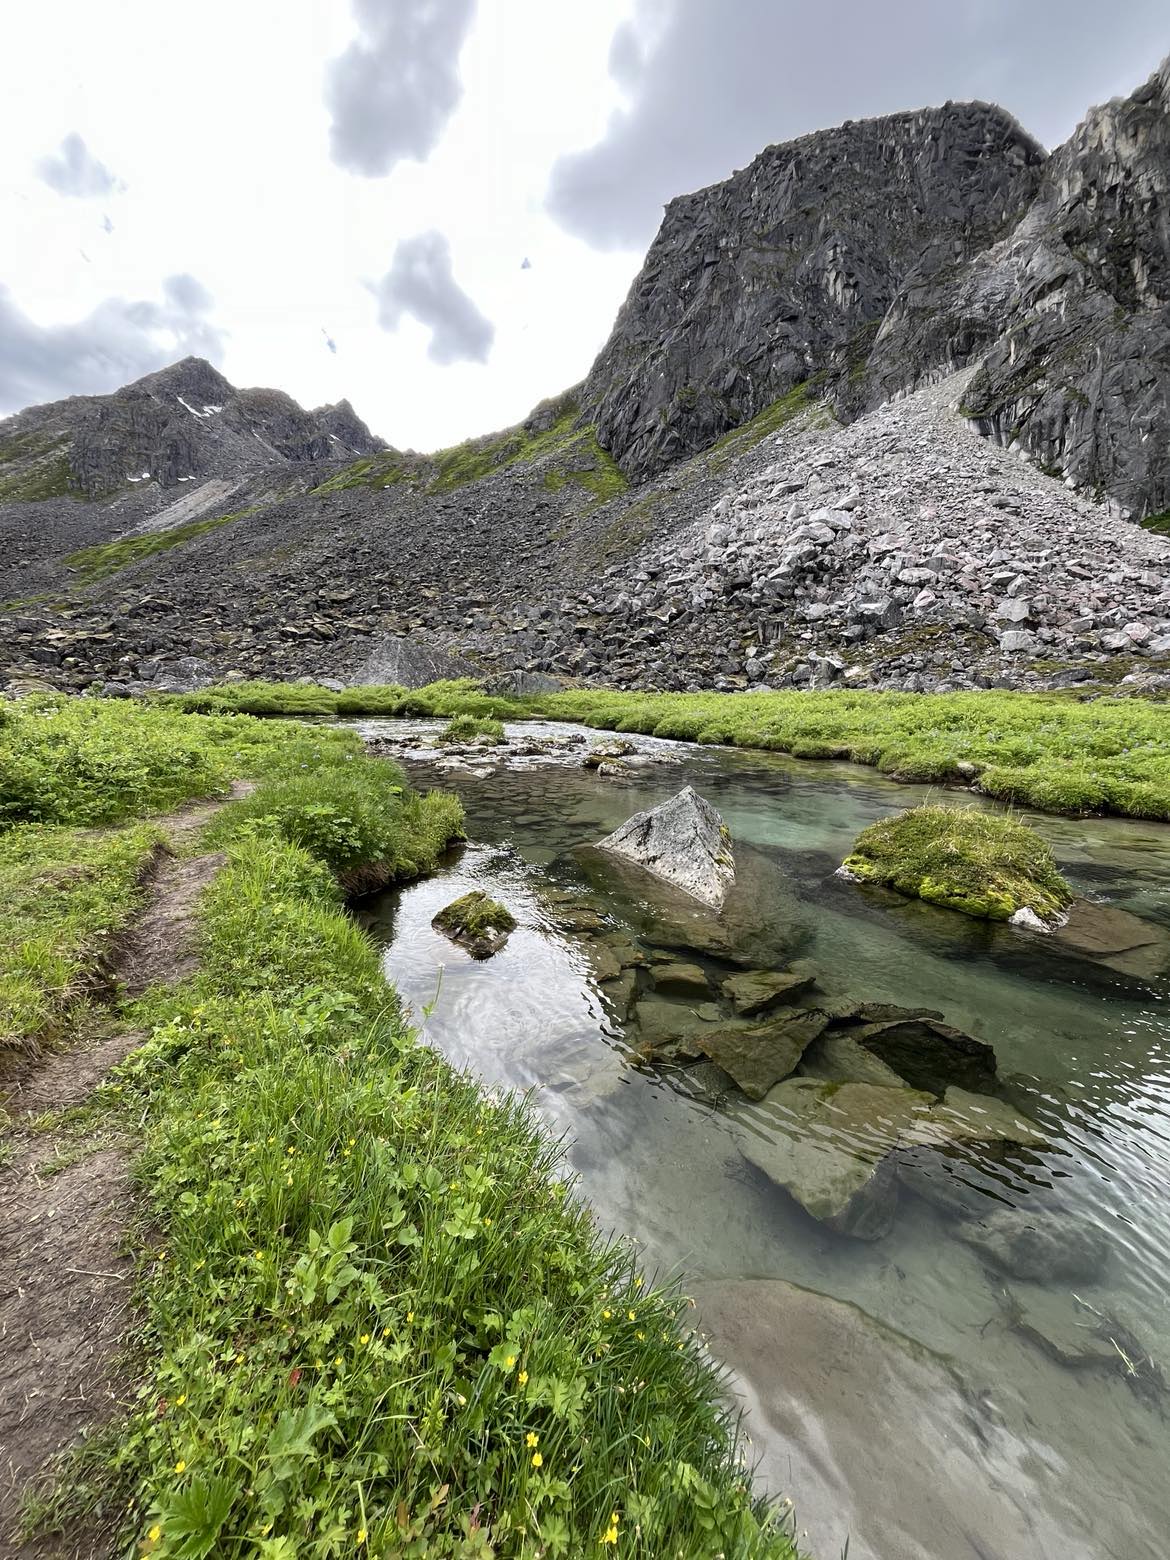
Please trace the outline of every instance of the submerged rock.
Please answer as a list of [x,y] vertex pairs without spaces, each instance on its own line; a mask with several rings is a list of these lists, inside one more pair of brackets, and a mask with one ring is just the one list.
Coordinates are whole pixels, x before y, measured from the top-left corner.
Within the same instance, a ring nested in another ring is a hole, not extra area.
[[815,985],[815,975],[810,968],[782,971],[751,970],[731,977],[723,982],[721,988],[737,1013],[745,1017],[756,1015],[782,1003],[789,1003]]
[[765,1098],[777,1136],[764,1138],[756,1125],[741,1134],[739,1145],[743,1156],[784,1189],[814,1217],[840,1233],[867,1240],[879,1239],[891,1230],[897,1203],[898,1185],[893,1150],[915,1122],[928,1114],[931,1096],[909,1089],[848,1083],[839,1085],[807,1078],[789,1079],[774,1086]]
[[706,973],[697,965],[679,962],[652,965],[650,972],[651,980],[655,990],[668,994],[691,996],[704,1000],[710,996],[710,985]]
[[1061,1211],[1021,1207],[1003,1209],[980,1221],[961,1226],[961,1236],[993,1265],[1014,1278],[1045,1284],[1068,1282],[1090,1283],[1101,1275],[1108,1261],[1111,1246],[1103,1230]]
[[750,1026],[735,1025],[731,1027],[714,1025],[695,1034],[695,1042],[703,1053],[730,1075],[749,1098],[761,1101],[773,1086],[793,1072],[806,1048],[824,1030],[824,1016],[814,1012],[793,1011]]
[[689,785],[657,808],[635,814],[596,847],[626,858],[703,903],[717,909],[722,906],[736,875],[728,831],[717,811]]
[[1074,902],[1064,923],[1050,935],[1053,945],[1140,979],[1155,979],[1170,971],[1170,934],[1164,928],[1118,908],[1081,899]]
[[938,1020],[903,1019],[894,1021],[865,1024],[847,1031],[851,1038],[890,1068],[913,1087],[941,1097],[952,1085],[982,1093],[994,1086],[996,1075],[996,1055],[991,1047]]
[[847,1031],[831,1030],[816,1039],[803,1054],[799,1067],[801,1075],[828,1081],[864,1083],[885,1087],[908,1088],[907,1082],[876,1056],[862,1046]]
[[432,926],[465,949],[476,959],[486,959],[501,950],[518,923],[507,908],[479,890],[473,890],[443,908],[432,918]]
[[1037,1149],[1047,1146],[1047,1141],[1040,1128],[1009,1105],[999,1099],[952,1086],[946,1090],[943,1102],[933,1107],[928,1118],[915,1126],[911,1140],[922,1145],[948,1146],[969,1143],[984,1145],[1002,1143]]

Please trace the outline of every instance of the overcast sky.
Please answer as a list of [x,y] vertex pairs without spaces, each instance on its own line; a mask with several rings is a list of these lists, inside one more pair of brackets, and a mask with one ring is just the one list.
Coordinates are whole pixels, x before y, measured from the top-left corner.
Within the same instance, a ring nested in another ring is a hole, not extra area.
[[0,413],[72,393],[106,391],[191,351],[211,358],[235,384],[282,387],[308,406],[345,397],[392,444],[427,449],[506,425],[586,372],[636,271],[668,198],[725,176],[769,143],[847,119],[969,96],[999,100],[1048,146],[1063,140],[1090,104],[1133,89],[1170,49],[1165,0],[1117,0],[1104,13],[1096,0],[801,0],[592,0],[586,7],[547,0],[202,0],[194,8],[141,0],[43,0],[8,19],[0,121]]

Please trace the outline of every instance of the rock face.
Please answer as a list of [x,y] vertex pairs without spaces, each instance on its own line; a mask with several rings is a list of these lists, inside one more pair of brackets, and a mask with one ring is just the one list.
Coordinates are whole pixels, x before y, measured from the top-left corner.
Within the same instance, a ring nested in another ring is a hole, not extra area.
[[722,906],[735,879],[735,868],[728,833],[718,812],[688,785],[669,801],[651,810],[638,813],[598,843],[597,848],[623,857],[703,903],[717,909]]
[[945,107],[849,124],[768,149],[728,181],[670,202],[660,229],[586,386],[585,400],[595,411],[599,439],[631,476],[644,477],[710,443],[815,375],[846,374],[866,360],[875,332],[907,281],[923,271],[968,260],[999,238],[1036,192],[1043,162],[1042,149],[1003,110],[983,104],[949,104]]
[[982,431],[1026,449],[1077,484],[1101,487],[1137,516],[1170,509],[1170,472],[1161,456],[1170,435],[1170,237],[1164,218],[1170,182],[1170,61],[1130,97],[1091,111],[1067,143],[1046,160],[1043,151],[1003,110],[976,102],[850,124],[770,148],[733,178],[669,204],[660,231],[585,387],[602,442],[629,474],[642,478],[708,445],[799,386],[830,398],[840,415],[854,416],[931,377],[984,359],[964,405]]

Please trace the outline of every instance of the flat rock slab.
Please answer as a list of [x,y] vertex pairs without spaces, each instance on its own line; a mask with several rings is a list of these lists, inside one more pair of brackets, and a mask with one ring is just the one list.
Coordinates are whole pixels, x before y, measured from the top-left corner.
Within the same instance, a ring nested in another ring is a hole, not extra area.
[[815,975],[811,969],[794,969],[785,971],[750,970],[731,977],[722,983],[721,989],[739,1016],[750,1017],[783,1003],[790,1003],[815,985]]
[[1069,910],[1066,922],[1049,934],[1053,943],[1063,949],[1106,965],[1123,973],[1143,979],[1154,979],[1170,970],[1170,936],[1165,929],[1121,909],[1081,899],[1075,901]]
[[[1037,1442],[1046,1445],[1055,1427],[1043,1417],[1025,1433],[978,1411],[979,1397],[948,1362],[850,1304],[776,1279],[706,1280],[691,1286],[698,1324],[714,1355],[730,1367],[762,1487],[796,1502],[797,1526],[809,1534],[802,1552],[834,1560],[848,1547],[849,1560],[1081,1560],[1098,1553],[1094,1488],[1082,1456],[1065,1468],[1044,1502],[1035,1500]],[[1147,1478],[1135,1510],[1113,1513],[1107,1529],[1119,1555],[1150,1560],[1160,1553],[1156,1498]],[[1100,1447],[1095,1456],[1123,1481],[1122,1456]]]
[[953,1086],[946,1090],[943,1101],[932,1108],[928,1118],[916,1124],[909,1138],[915,1143],[946,1147],[968,1143],[984,1145],[1004,1143],[1038,1149],[1047,1146],[1047,1140],[1039,1127],[1008,1104],[994,1097],[970,1092]]
[[887,1065],[857,1042],[848,1031],[829,1029],[811,1044],[801,1058],[799,1069],[801,1075],[828,1081],[866,1083],[883,1087],[908,1088],[908,1084]]
[[773,1086],[792,1073],[806,1048],[824,1029],[826,1020],[819,1013],[795,1011],[748,1027],[714,1025],[695,1034],[695,1042],[703,1053],[730,1075],[749,1098],[761,1101]]
[[703,903],[717,909],[722,906],[735,877],[735,865],[728,832],[717,810],[688,785],[670,800],[656,808],[635,814],[596,847],[623,857]]
[[693,997],[701,1001],[707,1000],[711,993],[710,983],[704,970],[697,965],[679,962],[664,963],[651,966],[650,977],[655,990],[668,994]]
[[770,1115],[768,1136],[758,1120],[740,1135],[739,1148],[744,1157],[785,1190],[814,1218],[842,1234],[871,1241],[890,1232],[897,1204],[898,1186],[893,1150],[915,1123],[929,1112],[931,1096],[909,1089],[791,1078],[772,1087],[763,1101]]
[[1061,1211],[1032,1205],[1002,1209],[979,1221],[962,1225],[958,1233],[989,1263],[1015,1279],[1045,1284],[1090,1283],[1100,1278],[1108,1263],[1111,1246],[1105,1233],[1094,1224]]

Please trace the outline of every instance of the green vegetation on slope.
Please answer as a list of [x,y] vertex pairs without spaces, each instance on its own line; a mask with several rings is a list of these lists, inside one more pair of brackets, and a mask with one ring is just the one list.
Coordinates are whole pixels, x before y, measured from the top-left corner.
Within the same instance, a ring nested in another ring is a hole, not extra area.
[[[604,1241],[565,1178],[560,1152],[517,1100],[493,1101],[416,1040],[383,978],[378,951],[347,915],[332,864],[349,860],[353,837],[300,826],[369,787],[368,819],[393,802],[408,819],[411,800],[393,767],[358,758],[351,733],[315,733],[296,745],[282,723],[173,715],[208,752],[259,771],[296,770],[302,790],[295,808],[280,804],[287,775],[221,815],[214,828],[229,860],[201,901],[201,969],[180,987],[152,991],[125,1013],[151,1035],[100,1094],[101,1115],[139,1139],[140,1231],[149,1232],[134,1315],[137,1407],[83,1448],[33,1510],[38,1530],[70,1533],[94,1518],[121,1528],[120,1549],[164,1557],[234,1554],[277,1560],[359,1554],[480,1560],[615,1552],[641,1557],[730,1555],[793,1560],[794,1548],[753,1500],[717,1375],[690,1334],[681,1297],[644,1288],[629,1247]],[[139,755],[161,712],[121,703],[109,715]],[[126,796],[117,780],[103,810],[118,813]],[[414,859],[432,843],[402,839]]]
[[1141,520],[1140,524],[1145,529],[1160,535],[1170,535],[1170,510],[1148,516]]
[[68,456],[68,441],[33,433],[29,433],[10,440],[0,448],[0,504],[31,502],[74,494],[79,491]]
[[141,899],[141,879],[161,835],[148,823],[105,832],[32,825],[0,832],[0,898],[3,932],[0,938],[0,1048],[33,1048],[59,1034],[77,1005],[107,972],[115,933],[123,927]]
[[280,684],[251,685],[246,695],[230,687],[177,697],[179,708],[211,710],[246,706],[233,701],[262,699],[275,714],[310,696],[339,716],[456,715],[463,713],[501,719],[549,718],[581,722],[591,727],[782,752],[804,759],[833,758],[867,764],[908,783],[962,783],[1003,801],[1058,813],[1110,813],[1170,821],[1170,717],[1165,706],[1138,698],[1081,700],[1075,696],[992,691],[929,695],[852,691],[721,694],[648,693],[579,689],[518,699],[486,694],[476,683],[461,679],[414,690],[393,687],[351,688],[340,694]]
[[83,583],[91,583],[104,579],[145,558],[170,549],[255,512],[249,508],[218,517],[194,522],[165,530],[133,535],[111,542],[83,548],[65,557],[63,561],[67,567],[80,576]]
[[549,405],[550,426],[537,432],[522,424],[500,433],[479,438],[424,456],[389,451],[357,460],[312,490],[319,495],[357,487],[384,488],[407,482],[431,495],[442,495],[516,465],[530,465],[538,461],[555,460],[544,473],[543,484],[550,491],[558,491],[570,482],[591,493],[595,506],[623,493],[628,485],[622,471],[597,442],[594,425],[578,426],[580,412],[575,400],[566,396]]
[[[786,425],[814,405],[813,393],[820,381],[815,378],[804,381],[776,400],[751,419],[726,433],[714,442],[706,453],[711,469],[716,471]],[[824,409],[823,416],[828,418],[830,414]]]
[[874,823],[861,832],[843,868],[860,880],[892,888],[900,893],[984,919],[1007,920],[1019,909],[1028,909],[1042,920],[1051,923],[1072,900],[1073,892],[1058,871],[1051,850],[1035,831],[1010,816],[954,807],[922,806]]

